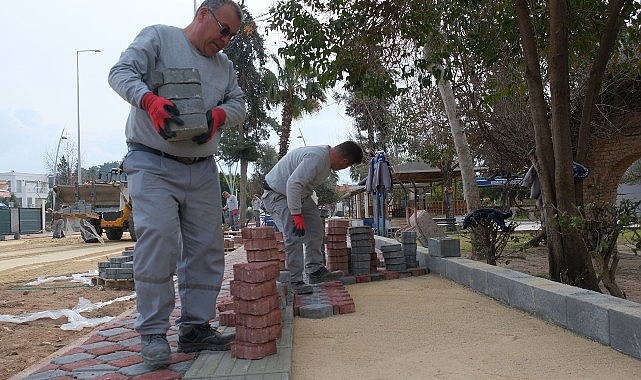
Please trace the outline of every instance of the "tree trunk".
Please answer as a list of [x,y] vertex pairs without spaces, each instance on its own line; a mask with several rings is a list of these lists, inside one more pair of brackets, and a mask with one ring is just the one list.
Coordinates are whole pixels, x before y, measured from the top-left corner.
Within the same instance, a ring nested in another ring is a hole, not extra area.
[[279,159],[283,157],[287,154],[288,150],[290,137],[291,133],[291,128],[293,117],[293,112],[291,100],[290,98],[289,100],[284,102],[282,114],[281,132],[280,136],[279,147],[279,152],[278,157]]
[[550,0],[550,51],[548,59],[549,65],[552,119],[550,124],[548,120],[538,54],[536,46],[533,27],[530,21],[529,8],[526,0],[516,0],[515,6],[525,61],[529,100],[535,132],[536,148],[533,161],[540,181],[546,217],[545,224],[549,255],[550,279],[589,289],[599,291],[597,279],[586,247],[577,234],[567,230],[559,225],[557,215],[562,214],[574,215],[578,213],[574,199],[574,185],[572,165],[572,144],[569,125],[569,95],[567,31],[566,23],[567,17],[566,2],[558,0]]

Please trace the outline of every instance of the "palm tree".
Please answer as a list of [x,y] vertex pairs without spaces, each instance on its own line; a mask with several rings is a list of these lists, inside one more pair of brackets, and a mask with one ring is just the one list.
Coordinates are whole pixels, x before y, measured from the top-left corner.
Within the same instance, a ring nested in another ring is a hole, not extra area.
[[276,56],[272,54],[272,58],[278,69],[278,77],[268,69],[264,76],[268,86],[268,93],[267,104],[274,106],[282,106],[282,116],[280,132],[278,159],[282,158],[288,151],[292,121],[302,118],[305,113],[310,114],[320,111],[322,103],[326,102],[326,96],[324,90],[319,84],[311,78],[303,74],[299,67],[292,61],[286,59],[283,65]]

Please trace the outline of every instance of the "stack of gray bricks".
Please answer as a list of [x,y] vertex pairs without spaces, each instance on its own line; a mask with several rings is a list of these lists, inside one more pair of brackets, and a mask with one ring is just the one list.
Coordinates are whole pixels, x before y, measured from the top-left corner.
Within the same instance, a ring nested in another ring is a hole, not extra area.
[[402,248],[402,244],[391,244],[387,245],[383,245],[379,248],[382,252],[384,258],[385,268],[390,271],[403,272],[407,271],[406,259]]
[[95,283],[106,286],[117,281],[126,282],[132,290],[134,278],[133,271],[133,265],[134,249],[132,247],[124,250],[120,256],[110,257],[108,261],[104,261],[98,262],[98,279],[96,279]]
[[[375,246],[372,228],[366,226],[350,227],[349,229],[350,243],[351,247],[350,252],[350,274],[358,276],[359,275],[365,275],[376,272],[376,260]],[[374,257],[374,265],[373,262],[372,257]]]
[[417,254],[417,233],[414,231],[403,231],[401,237],[401,242],[407,268],[414,268],[418,267]]
[[191,68],[171,68],[160,72],[158,71],[152,72],[151,77],[152,86],[159,96],[166,98],[174,103],[180,112],[180,118],[185,124],[179,125],[169,119],[169,129],[177,135],[169,139],[171,141],[187,140],[204,133],[208,131],[207,119],[206,119],[204,102],[202,96],[201,82],[198,70]]

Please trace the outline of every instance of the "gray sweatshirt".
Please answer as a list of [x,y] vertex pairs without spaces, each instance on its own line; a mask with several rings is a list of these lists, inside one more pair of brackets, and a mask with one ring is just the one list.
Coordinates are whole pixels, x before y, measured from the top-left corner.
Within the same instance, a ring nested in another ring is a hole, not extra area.
[[294,149],[281,158],[277,163],[264,178],[273,191],[286,195],[289,210],[293,214],[299,214],[302,212],[301,205],[301,200],[312,195],[314,188],[328,178],[331,173],[330,159],[329,154],[330,146],[311,146]]
[[180,28],[163,25],[155,25],[144,28],[124,52],[116,64],[111,68],[108,79],[110,86],[124,99],[132,105],[125,129],[126,142],[140,143],[176,156],[191,157],[203,157],[215,154],[222,128],[218,130],[215,136],[207,143],[200,145],[190,140],[180,141],[166,141],[156,132],[149,116],[140,106],[143,95],[151,90],[150,75],[152,71],[162,71],[168,68],[196,68],[200,75],[205,110],[212,109],[221,103],[220,107],[226,112],[226,126],[234,126],[242,123],[246,113],[244,94],[238,85],[235,69],[226,55],[220,52],[212,57],[204,57],[193,46]]

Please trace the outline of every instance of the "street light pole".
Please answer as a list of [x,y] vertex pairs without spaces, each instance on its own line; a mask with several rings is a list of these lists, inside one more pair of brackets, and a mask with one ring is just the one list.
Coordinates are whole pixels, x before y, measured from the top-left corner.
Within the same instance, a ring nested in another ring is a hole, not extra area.
[[77,182],[79,186],[82,183],[81,168],[81,147],[80,124],[80,106],[79,83],[79,53],[84,52],[101,52],[97,49],[84,49],[82,50],[76,50],[76,57],[77,91],[77,117],[78,139],[77,145],[78,143],[77,172]]
[[300,135],[296,137],[302,139],[304,146],[306,146],[306,142],[302,133],[301,129],[299,128],[298,127]]
[[[60,145],[62,140],[67,138],[64,134],[64,127],[61,133],[57,147],[54,165],[54,169],[53,186],[55,188],[58,171],[58,157]],[[56,195],[54,190],[54,192],[52,198],[52,210],[55,211]]]

